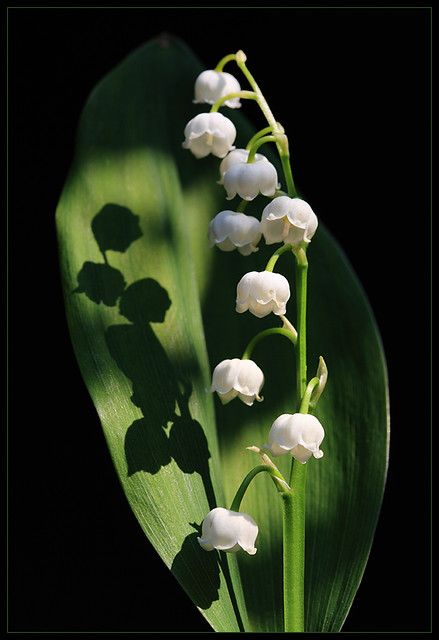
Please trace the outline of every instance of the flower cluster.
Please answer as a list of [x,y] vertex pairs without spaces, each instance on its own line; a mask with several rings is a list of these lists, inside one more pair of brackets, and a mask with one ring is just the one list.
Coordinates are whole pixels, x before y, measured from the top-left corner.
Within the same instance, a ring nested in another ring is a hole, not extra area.
[[[210,112],[200,113],[190,120],[185,129],[183,147],[190,150],[196,158],[203,158],[211,154],[221,159],[218,184],[224,186],[227,201],[239,196],[242,201],[239,205],[219,212],[211,221],[208,230],[209,244],[227,252],[236,250],[245,257],[259,250],[258,245],[263,236],[267,245],[283,243],[284,247],[276,252],[264,271],[253,271],[245,273],[236,286],[236,312],[241,313],[248,311],[260,319],[272,314],[281,318],[284,329],[268,331],[290,332],[290,340],[297,341],[297,332],[285,316],[287,304],[291,296],[288,279],[272,270],[279,253],[290,249],[296,254],[305,251],[318,227],[318,219],[309,204],[296,196],[291,174],[285,174],[289,195],[279,191],[281,187],[276,169],[266,156],[255,152],[266,142],[275,142],[281,156],[288,155],[288,143],[282,127],[267,116],[269,126],[257,133],[249,142],[246,149],[234,147],[237,131],[232,121],[217,111],[219,107],[240,108],[242,98],[256,99],[264,112],[265,101],[256,83],[249,81],[254,91],[242,91],[238,80],[232,75],[221,70],[224,65],[220,63],[217,69],[203,71],[195,81],[195,103],[212,105]],[[318,374],[311,383],[306,407],[297,413],[280,415],[273,423],[269,431],[267,444],[262,449],[276,457],[287,453],[303,465],[313,456],[316,460],[323,456],[320,446],[325,435],[323,427],[316,417],[307,413],[311,397],[316,399],[322,392],[327,377]],[[203,521],[201,536],[197,539],[203,549],[233,552],[243,549],[252,556],[256,551],[255,542],[259,529],[250,515],[218,507],[212,510]],[[223,405],[238,397],[247,407],[262,399],[260,392],[264,383],[264,373],[247,353],[252,341],[241,358],[226,359],[218,364],[213,371],[211,391],[217,393]],[[262,210],[260,219],[243,213],[247,202],[252,201],[260,195],[268,197],[270,201]],[[225,58],[235,59],[239,66],[246,56],[241,52]]]

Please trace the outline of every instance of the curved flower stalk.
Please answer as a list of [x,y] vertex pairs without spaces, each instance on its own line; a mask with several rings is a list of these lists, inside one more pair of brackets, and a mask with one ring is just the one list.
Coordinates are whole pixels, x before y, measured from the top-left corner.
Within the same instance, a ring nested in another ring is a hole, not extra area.
[[[306,461],[322,459],[323,453],[320,448],[325,432],[319,420],[307,412],[316,406],[327,380],[327,369],[322,357],[315,377],[308,381],[306,347],[307,249],[318,227],[318,219],[308,203],[297,197],[289,159],[289,143],[283,127],[275,118],[263,94],[246,65],[246,55],[241,51],[223,57],[214,70],[205,71],[197,78],[195,86],[195,102],[212,104],[210,113],[199,114],[186,125],[184,147],[189,149],[198,159],[212,154],[222,159],[219,168],[219,184],[224,185],[228,201],[238,195],[243,201],[233,210],[224,210],[217,214],[209,225],[208,234],[210,244],[225,252],[236,250],[244,256],[254,253],[262,236],[267,244],[284,243],[271,257],[264,270],[245,273],[237,284],[236,310],[239,314],[248,311],[258,318],[264,318],[272,313],[282,320],[283,328],[266,328],[250,340],[241,358],[222,360],[213,371],[211,391],[217,392],[223,405],[237,397],[248,406],[261,399],[260,391],[264,383],[264,373],[249,357],[256,345],[268,336],[279,335],[289,338],[295,347],[297,378],[297,412],[282,414],[273,422],[265,448],[252,446],[248,449],[260,453],[262,464],[253,468],[242,481],[229,510],[222,508],[213,509],[204,519],[199,543],[204,549],[234,552],[243,549],[252,556],[256,551],[254,546],[258,530],[257,525],[249,515],[239,512],[240,503],[252,479],[263,470],[269,474],[282,498],[283,515],[284,621],[285,632],[304,632],[305,493]],[[241,99],[255,100],[268,123],[249,140],[246,148],[235,149],[236,130],[232,122],[217,112],[222,107],[239,108]],[[295,254],[296,278],[297,324],[295,328],[285,316],[287,303],[291,296],[289,280],[274,270],[280,256],[287,252]],[[280,185],[276,168],[258,149],[269,142],[276,145],[288,194],[279,194]],[[274,198],[263,207],[261,221],[244,213],[247,203],[260,196]],[[288,484],[268,455],[269,451],[273,457],[289,454],[293,460]],[[229,62],[235,62],[250,86],[250,90],[241,90],[240,82],[222,70]]]

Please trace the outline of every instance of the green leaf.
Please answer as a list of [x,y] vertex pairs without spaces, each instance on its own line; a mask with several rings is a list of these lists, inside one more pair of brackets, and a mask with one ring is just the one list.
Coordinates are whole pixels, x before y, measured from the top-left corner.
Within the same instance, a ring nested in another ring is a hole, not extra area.
[[[82,374],[98,412],[111,454],[128,501],[149,540],[215,630],[279,631],[283,629],[280,502],[269,478],[257,476],[241,506],[257,520],[260,530],[257,555],[221,556],[203,551],[196,540],[202,519],[214,505],[229,506],[240,480],[259,460],[244,447],[265,442],[271,422],[281,413],[296,410],[294,353],[290,343],[273,337],[258,345],[253,356],[265,373],[264,402],[250,408],[237,401],[223,407],[209,392],[211,369],[223,358],[240,356],[250,337],[263,328],[277,324],[274,316],[262,320],[234,313],[235,284],[246,271],[262,269],[270,253],[266,247],[247,258],[210,249],[206,240],[207,224],[214,214],[226,207],[223,188],[217,185],[218,159],[210,157],[200,162],[181,148],[185,123],[201,109],[192,105],[194,79],[203,68],[183,43],[162,37],[137,50],[100,82],[89,98],[81,119],[75,159],[56,212],[61,264],[69,328]],[[386,369],[378,333],[364,294],[335,240],[320,226],[309,250],[309,370],[313,375],[322,354],[329,369],[328,383],[316,411],[326,430],[323,460],[309,462],[308,483],[306,585],[307,630],[335,631],[341,628],[364,571],[380,507],[387,468],[388,424]],[[227,111],[239,130],[237,146],[244,146],[252,131],[241,115]],[[288,255],[279,260],[279,270],[292,281],[293,259]],[[260,216],[261,202],[257,198],[247,210]],[[295,314],[292,300],[287,311],[293,323]],[[287,459],[279,462],[286,474]]]

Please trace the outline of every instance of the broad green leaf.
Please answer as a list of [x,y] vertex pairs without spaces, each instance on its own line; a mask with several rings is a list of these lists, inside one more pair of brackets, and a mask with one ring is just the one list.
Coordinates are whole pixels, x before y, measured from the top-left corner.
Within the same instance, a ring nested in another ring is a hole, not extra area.
[[[88,100],[80,122],[75,159],[57,210],[61,266],[69,327],[80,368],[99,415],[113,461],[131,507],[148,538],[210,624],[216,631],[279,631],[283,630],[280,501],[267,478],[257,476],[242,505],[259,522],[258,554],[221,557],[202,550],[196,541],[199,524],[213,506],[228,506],[243,476],[259,460],[244,447],[265,442],[271,422],[282,412],[294,412],[296,403],[294,354],[290,343],[274,336],[258,346],[253,356],[265,373],[264,402],[249,408],[236,401],[223,407],[209,392],[211,369],[224,357],[239,357],[249,339],[261,329],[279,322],[273,317],[262,320],[234,313],[235,285],[244,272],[262,269],[270,253],[266,247],[248,258],[208,248],[206,238],[208,221],[226,205],[223,188],[218,185],[218,159],[197,160],[181,147],[184,125],[200,108],[192,105],[193,83],[202,66],[181,42],[162,37],[140,48],[99,83]],[[307,494],[306,625],[312,631],[339,631],[364,572],[380,507],[387,466],[388,426],[386,370],[378,333],[364,293],[334,239],[320,226],[309,251],[309,371],[314,374],[322,354],[329,368],[328,382],[316,412],[326,429],[323,460],[309,462]],[[240,114],[227,112],[239,129],[238,146],[244,145],[252,130]],[[292,282],[293,268],[291,256],[284,256],[277,265]],[[249,206],[249,213],[260,215],[262,198]],[[287,313],[294,323],[294,292]],[[286,474],[287,459],[279,462]]]

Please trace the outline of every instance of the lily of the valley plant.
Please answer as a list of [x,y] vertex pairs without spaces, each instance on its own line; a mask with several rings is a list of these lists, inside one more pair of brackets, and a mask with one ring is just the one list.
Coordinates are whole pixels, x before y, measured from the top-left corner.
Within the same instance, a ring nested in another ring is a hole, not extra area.
[[[317,217],[308,203],[297,197],[290,164],[288,139],[283,127],[275,118],[266,100],[247,67],[245,53],[239,51],[224,57],[214,69],[201,72],[195,83],[195,103],[212,105],[210,111],[198,114],[186,125],[183,146],[200,159],[212,154],[222,160],[219,166],[219,184],[223,185],[227,201],[239,196],[241,201],[237,206],[218,212],[210,223],[208,234],[211,245],[225,252],[236,250],[245,257],[257,251],[262,237],[268,245],[282,243],[261,271],[249,271],[237,282],[236,311],[241,314],[248,311],[260,319],[273,313],[283,326],[266,329],[252,338],[239,357],[234,356],[217,364],[213,372],[211,388],[225,405],[237,398],[250,407],[257,401],[262,401],[261,391],[265,375],[251,357],[258,342],[266,337],[278,334],[289,339],[294,344],[297,372],[297,406],[292,406],[290,413],[274,417],[265,442],[249,445],[249,449],[259,454],[261,463],[254,467],[243,480],[229,508],[217,507],[205,516],[198,542],[205,551],[246,552],[253,556],[256,552],[257,524],[250,515],[240,512],[241,501],[253,478],[263,471],[270,476],[283,504],[283,563],[284,627],[286,632],[304,632],[305,526],[305,484],[309,461],[315,462],[323,457],[321,446],[325,434],[323,426],[315,416],[311,415],[326,384],[327,371],[324,359],[320,358],[315,376],[309,379],[307,371],[306,301],[307,297],[307,250],[318,225]],[[245,149],[235,149],[236,129],[231,120],[219,112],[220,108],[238,109],[245,99],[256,101],[268,123],[250,139]],[[288,252],[295,257],[295,291],[291,292],[289,280],[274,271],[278,258]],[[273,143],[278,151],[283,171],[283,178],[278,176],[276,168],[259,150],[267,143]],[[272,199],[261,211],[261,219],[245,214],[246,204],[261,195]],[[243,91],[236,77],[223,71],[227,63],[236,63],[251,88]],[[287,480],[270,458],[275,456],[291,456],[291,471]],[[293,326],[286,316],[289,299],[295,299],[297,307],[297,327]],[[280,191],[283,180],[285,191]]]

